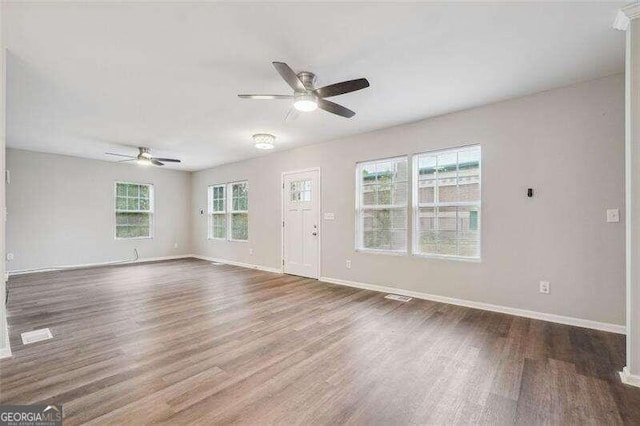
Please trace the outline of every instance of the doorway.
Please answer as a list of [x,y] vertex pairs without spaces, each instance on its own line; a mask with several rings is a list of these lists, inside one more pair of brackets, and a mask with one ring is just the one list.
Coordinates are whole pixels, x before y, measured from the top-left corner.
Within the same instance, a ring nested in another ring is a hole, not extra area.
[[320,168],[315,168],[307,170],[283,173],[283,272],[289,274],[318,279],[320,270]]

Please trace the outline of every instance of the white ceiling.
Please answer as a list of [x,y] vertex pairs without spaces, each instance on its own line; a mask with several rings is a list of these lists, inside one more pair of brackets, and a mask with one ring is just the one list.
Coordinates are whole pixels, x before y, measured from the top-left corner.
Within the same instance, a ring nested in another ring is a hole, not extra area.
[[[176,156],[184,161],[177,169],[196,170],[260,155],[250,142],[252,133],[269,132],[278,136],[277,151],[395,125],[624,71],[624,34],[610,28],[617,10],[624,2],[595,3],[427,4],[281,4],[71,3],[5,4],[4,39],[9,52],[7,62],[7,143],[9,147],[111,160],[104,152],[136,153],[126,146],[149,146],[155,156]],[[291,93],[272,66],[271,61],[285,61],[295,70],[316,72],[319,86],[366,76],[372,87],[332,99],[358,112],[354,118],[346,119],[320,111],[303,114],[294,122],[284,122],[290,101],[240,100],[237,93]]]

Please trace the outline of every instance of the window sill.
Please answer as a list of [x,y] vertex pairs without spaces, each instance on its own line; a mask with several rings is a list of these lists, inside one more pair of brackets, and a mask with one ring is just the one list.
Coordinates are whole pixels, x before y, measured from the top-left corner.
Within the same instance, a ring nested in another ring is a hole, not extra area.
[[153,239],[153,237],[115,237],[115,240],[148,240]]
[[481,263],[481,258],[476,258],[446,255],[429,254],[413,253],[412,257],[424,259],[447,260],[458,261],[472,263]]
[[364,249],[356,249],[354,250],[358,253],[373,254],[383,255],[396,256],[406,256],[408,252],[404,251],[396,251],[386,250]]
[[248,240],[243,240],[231,239],[226,240],[229,242],[247,243],[250,241]]

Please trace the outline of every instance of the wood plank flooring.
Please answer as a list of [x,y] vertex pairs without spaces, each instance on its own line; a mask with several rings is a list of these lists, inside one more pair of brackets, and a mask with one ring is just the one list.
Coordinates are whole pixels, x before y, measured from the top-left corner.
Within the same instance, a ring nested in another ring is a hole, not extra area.
[[[0,360],[0,400],[1,404],[63,403],[66,424],[145,424],[149,423],[260,424],[640,424],[640,390],[620,384],[617,374],[624,364],[624,336],[421,300],[405,303],[384,299],[384,294],[323,283],[307,279],[240,268],[193,259],[53,272],[10,278],[9,326],[13,358]],[[24,346],[20,341],[20,333],[49,326],[55,339]]]

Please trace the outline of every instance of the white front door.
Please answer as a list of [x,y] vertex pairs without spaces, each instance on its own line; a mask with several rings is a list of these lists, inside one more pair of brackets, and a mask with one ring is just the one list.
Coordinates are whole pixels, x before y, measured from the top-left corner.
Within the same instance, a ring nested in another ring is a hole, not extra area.
[[284,230],[283,235],[284,273],[298,275],[313,278],[319,278],[320,212],[320,175],[319,170],[285,173],[283,177],[283,208]]

